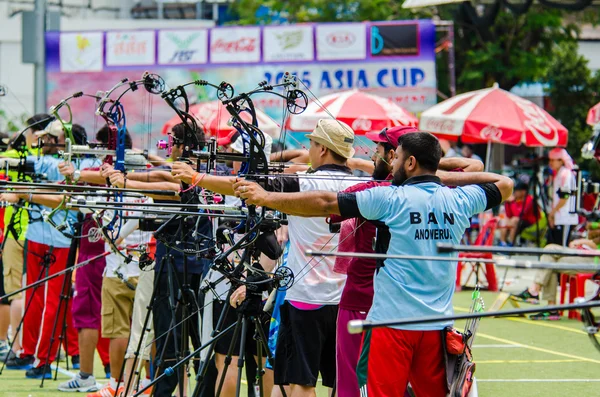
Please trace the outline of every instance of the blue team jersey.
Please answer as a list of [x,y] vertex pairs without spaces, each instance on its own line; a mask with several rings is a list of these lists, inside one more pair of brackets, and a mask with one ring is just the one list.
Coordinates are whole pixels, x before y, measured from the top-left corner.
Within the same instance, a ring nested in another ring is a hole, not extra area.
[[[485,210],[487,203],[486,195],[481,187],[475,185],[452,189],[441,185],[436,177],[412,177],[401,186],[377,187],[356,193],[358,209],[365,219],[383,221],[388,227],[391,235],[388,254],[399,255],[429,256],[436,255],[452,257],[454,254],[438,254],[436,244],[442,242],[458,244],[465,230],[470,224],[470,217]],[[385,266],[375,275],[373,304],[368,316],[369,320],[379,321],[436,315],[453,315],[452,300],[456,275],[457,261],[437,261],[385,259]],[[439,330],[453,323],[450,321],[441,323],[420,324],[398,327],[407,330]]]
[[[30,223],[27,230],[26,239],[35,242],[58,248],[66,248],[70,247],[71,239],[61,233],[48,223],[43,221],[42,215],[38,212],[32,212],[30,215]],[[35,163],[35,173],[44,175],[49,183],[56,183],[64,180],[58,169],[58,165],[65,160],[50,156],[43,156],[38,160],[36,156],[32,156],[27,159]],[[52,218],[53,222],[59,225],[66,223],[73,225],[77,222],[77,211],[68,211],[62,210],[56,212]],[[92,158],[77,159],[74,163],[76,169],[84,169],[101,165],[100,159]],[[33,205],[32,207],[41,211],[49,213],[53,209],[48,207],[39,205]]]

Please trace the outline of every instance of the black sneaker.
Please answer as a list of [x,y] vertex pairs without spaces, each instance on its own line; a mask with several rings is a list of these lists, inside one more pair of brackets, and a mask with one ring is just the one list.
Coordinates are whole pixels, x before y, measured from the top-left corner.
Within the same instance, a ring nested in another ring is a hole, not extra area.
[[531,315],[528,317],[532,320],[557,321],[561,319],[561,314],[557,311],[546,311]]
[[17,357],[14,353],[10,355],[6,363],[6,368],[10,370],[27,370],[32,368],[34,361],[34,356],[28,356],[21,358]]
[[540,295],[532,295],[527,288],[524,291],[519,294],[511,294],[511,298],[514,300],[528,303],[537,305],[540,303],[539,296]]
[[74,369],[80,369],[80,356],[78,355],[76,355],[71,357],[72,367]]
[[43,378],[48,379],[52,379],[52,373],[51,369],[49,365],[42,365],[41,367],[33,368],[27,370],[25,375],[27,378],[34,379],[41,379]]
[[106,364],[104,367],[105,375],[106,375],[106,379],[110,379],[111,375],[111,371],[110,364]]

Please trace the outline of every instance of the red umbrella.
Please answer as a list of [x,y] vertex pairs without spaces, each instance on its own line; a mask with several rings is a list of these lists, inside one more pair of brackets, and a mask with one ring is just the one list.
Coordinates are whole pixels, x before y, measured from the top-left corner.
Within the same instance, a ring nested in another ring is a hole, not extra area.
[[[189,113],[196,118],[199,125],[203,127],[207,136],[217,136],[220,145],[229,143],[230,138],[234,135],[236,131],[229,123],[231,116],[220,101],[210,101],[191,105]],[[279,124],[276,122],[260,109],[256,109],[258,124],[259,128],[265,133],[274,138],[278,138],[281,129]],[[175,124],[181,123],[181,119],[175,116],[163,125],[162,134],[167,134]],[[251,122],[251,115],[247,112],[242,112],[241,116],[244,121]]]
[[456,140],[460,137],[464,143],[499,143],[517,146],[521,144],[528,146],[566,146],[568,138],[568,130],[544,110],[532,102],[505,91],[494,85],[494,87],[462,94],[442,102],[423,112],[420,119],[420,129],[433,133],[447,139]]
[[311,102],[303,113],[291,116],[289,120],[289,128],[293,131],[312,131],[319,120],[332,117],[351,126],[356,134],[363,134],[373,131],[379,131],[384,128],[403,125],[418,126],[418,119],[413,115],[389,99],[369,94],[356,90],[352,90],[324,96],[317,101]]
[[588,125],[592,125],[592,126],[597,124],[600,123],[600,103],[599,103],[589,109],[586,121]]

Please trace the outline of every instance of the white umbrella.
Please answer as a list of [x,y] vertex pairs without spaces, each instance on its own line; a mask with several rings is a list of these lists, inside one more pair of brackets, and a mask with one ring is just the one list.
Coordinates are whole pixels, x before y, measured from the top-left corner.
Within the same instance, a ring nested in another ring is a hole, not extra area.
[[454,3],[461,3],[466,0],[406,0],[401,7],[406,8],[415,8],[433,6],[449,4]]

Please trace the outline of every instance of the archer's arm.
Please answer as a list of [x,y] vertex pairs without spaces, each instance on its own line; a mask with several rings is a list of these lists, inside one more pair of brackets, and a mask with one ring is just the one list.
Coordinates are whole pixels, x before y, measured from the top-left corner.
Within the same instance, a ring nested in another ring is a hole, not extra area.
[[336,192],[318,191],[287,193],[268,192],[254,182],[244,180],[240,180],[233,185],[235,191],[235,195],[246,200],[246,204],[264,206],[292,215],[308,217],[326,217],[332,214],[340,214]]
[[195,171],[193,169],[190,165],[182,162],[176,162],[173,164],[172,173],[174,178],[188,184],[192,184],[197,181],[196,186],[202,187],[216,193],[233,196],[234,194],[233,183],[235,183],[236,179],[235,177],[216,176],[208,174],[202,174]]
[[482,162],[478,160],[460,157],[453,157],[447,158],[445,157],[440,159],[439,170],[444,171],[449,171],[457,169],[461,169],[465,172],[481,172],[484,170],[484,166]]
[[296,149],[298,150],[284,150],[279,152],[271,153],[269,158],[271,162],[286,162],[301,163],[305,164],[309,162],[308,150]]
[[485,172],[454,172],[438,171],[436,174],[446,186],[458,186],[475,185],[487,183],[494,183],[500,192],[502,197],[502,201],[507,200],[512,195],[514,182],[510,178],[497,174]]
[[364,172],[370,175],[373,173],[375,166],[373,161],[359,158],[351,158],[347,160],[347,165],[350,169],[355,170],[359,170]]
[[169,171],[156,171],[148,170],[150,171],[136,172],[128,172],[127,177],[128,181],[153,182],[167,182],[179,184],[179,181],[175,179]]
[[16,192],[12,193],[5,193],[0,195],[0,200],[13,203],[17,203],[20,199],[30,203],[37,204],[52,208],[56,208],[60,206],[63,201],[64,195],[37,194],[21,193]]
[[[162,182],[145,182],[125,180],[124,175],[120,172],[116,171],[112,171],[109,176],[110,181],[112,186],[123,188],[145,190],[170,191],[179,192],[180,186],[178,183]],[[158,195],[143,193],[149,197],[161,200],[179,201],[179,196],[174,196]]]

